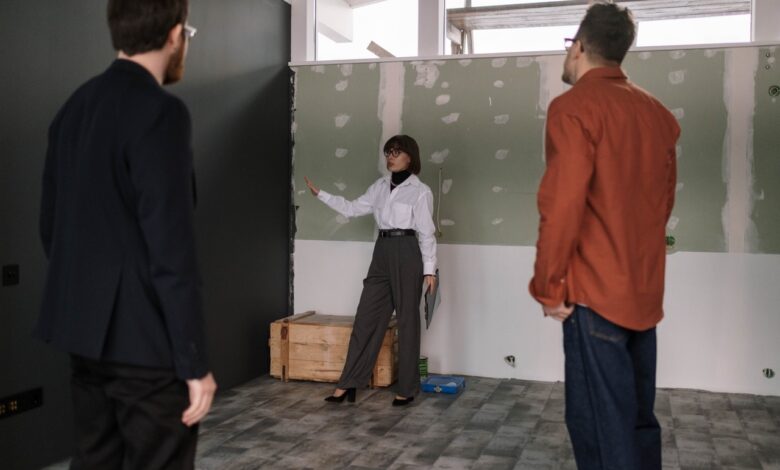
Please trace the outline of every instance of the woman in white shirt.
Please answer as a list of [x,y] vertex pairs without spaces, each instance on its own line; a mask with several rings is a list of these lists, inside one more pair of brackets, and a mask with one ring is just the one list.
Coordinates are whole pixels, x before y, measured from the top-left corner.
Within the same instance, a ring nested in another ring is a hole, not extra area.
[[419,311],[423,282],[427,290],[435,286],[436,252],[435,226],[432,217],[433,196],[430,188],[419,180],[420,165],[419,148],[414,138],[404,135],[396,135],[384,144],[384,154],[390,175],[380,178],[361,196],[352,202],[318,189],[307,177],[305,180],[311,192],[332,209],[347,217],[356,217],[373,213],[379,230],[372,258],[357,310],[345,364],[335,392],[325,399],[330,402],[355,401],[356,389],[367,386],[392,314],[396,312],[399,341],[399,372],[398,387],[393,406],[402,406],[411,402],[419,389],[419,374],[420,326]]

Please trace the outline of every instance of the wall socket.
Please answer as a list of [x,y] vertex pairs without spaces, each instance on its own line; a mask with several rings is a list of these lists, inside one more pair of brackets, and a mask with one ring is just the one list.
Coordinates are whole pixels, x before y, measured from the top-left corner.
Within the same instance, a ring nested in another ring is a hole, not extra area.
[[30,410],[42,406],[43,402],[43,397],[42,388],[38,388],[34,389],[0,399],[0,419],[10,417]]
[[2,286],[7,286],[18,285],[20,281],[20,272],[19,265],[14,264],[12,265],[4,265],[2,268]]

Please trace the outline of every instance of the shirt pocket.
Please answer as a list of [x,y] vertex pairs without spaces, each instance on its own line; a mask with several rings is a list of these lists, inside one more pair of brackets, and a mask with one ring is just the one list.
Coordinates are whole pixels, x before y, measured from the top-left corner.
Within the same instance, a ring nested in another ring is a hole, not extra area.
[[399,202],[395,202],[391,205],[390,218],[392,228],[407,229],[413,228],[413,207],[412,205]]

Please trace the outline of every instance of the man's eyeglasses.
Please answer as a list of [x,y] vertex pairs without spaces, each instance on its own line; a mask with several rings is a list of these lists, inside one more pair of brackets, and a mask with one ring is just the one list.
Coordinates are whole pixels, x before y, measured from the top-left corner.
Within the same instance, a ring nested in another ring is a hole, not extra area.
[[402,152],[403,154],[403,150],[399,148],[393,148],[384,152],[384,156],[387,158],[391,157],[398,157]]
[[577,40],[578,39],[570,38],[564,38],[564,47],[566,51],[569,51],[570,49]]
[[184,34],[187,39],[191,39],[195,36],[197,32],[196,28],[188,24],[184,24]]

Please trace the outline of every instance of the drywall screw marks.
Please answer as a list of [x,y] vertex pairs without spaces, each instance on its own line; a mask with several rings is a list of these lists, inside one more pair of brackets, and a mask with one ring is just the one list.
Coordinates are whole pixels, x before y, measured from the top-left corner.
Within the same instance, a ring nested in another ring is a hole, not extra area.
[[773,85],[769,87],[769,95],[772,97],[776,97],[780,96],[780,86],[776,85]]
[[767,369],[763,369],[763,375],[768,379],[774,378],[775,374],[772,368],[765,368]]

